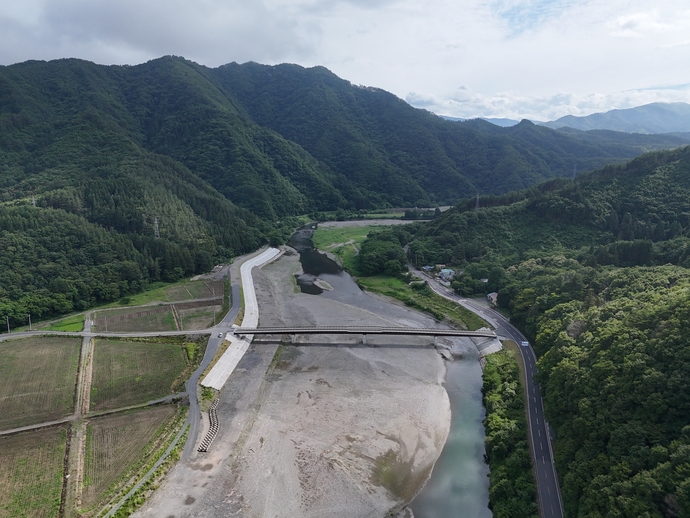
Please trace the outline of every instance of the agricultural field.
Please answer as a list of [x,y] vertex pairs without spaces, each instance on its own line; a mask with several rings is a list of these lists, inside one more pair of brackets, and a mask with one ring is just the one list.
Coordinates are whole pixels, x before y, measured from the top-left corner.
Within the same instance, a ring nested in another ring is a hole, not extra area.
[[37,518],[57,516],[60,506],[67,432],[65,427],[53,427],[9,436],[0,436],[0,518],[13,518],[18,517]]
[[89,510],[103,503],[127,481],[129,472],[144,465],[149,457],[157,448],[158,442],[163,440],[162,433],[172,421],[178,410],[176,405],[162,405],[156,407],[92,419],[87,426],[86,450],[82,502],[82,510]]
[[221,304],[216,306],[206,306],[202,307],[178,310],[180,325],[182,330],[196,330],[209,328],[215,325],[214,320],[214,308],[217,322],[223,317]]
[[59,419],[72,414],[81,339],[62,337],[33,337],[0,342],[0,431]]
[[100,310],[93,313],[93,322],[92,331],[99,332],[131,332],[164,331],[173,331],[177,329],[171,306],[169,305],[164,305],[160,306],[151,306],[132,308],[127,308],[108,310]]
[[172,302],[196,299],[204,299],[216,297],[222,298],[224,290],[223,280],[217,281],[212,281],[200,281],[188,282],[171,286],[165,290],[166,300]]
[[91,410],[96,411],[120,408],[143,403],[170,395],[173,391],[174,385],[187,366],[186,358],[180,343],[163,343],[159,342],[114,340],[100,339],[95,341],[93,368],[93,378],[91,392]]
[[120,306],[136,306],[154,303],[176,302],[197,299],[203,299],[223,296],[223,281],[204,280],[194,281],[185,280],[173,284],[163,283],[164,282],[155,283],[146,291],[142,293],[128,296],[117,302],[108,305],[107,307]]

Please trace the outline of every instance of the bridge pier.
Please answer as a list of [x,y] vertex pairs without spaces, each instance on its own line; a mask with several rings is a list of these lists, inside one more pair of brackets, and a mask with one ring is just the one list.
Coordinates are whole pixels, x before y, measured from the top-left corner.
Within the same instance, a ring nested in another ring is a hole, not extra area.
[[435,334],[433,338],[434,340],[433,344],[435,348],[436,347],[438,346],[438,336],[436,335]]
[[362,344],[366,345],[367,341],[366,340],[366,334],[362,334]]
[[296,343],[296,334],[292,334],[291,337],[291,343],[294,344]]

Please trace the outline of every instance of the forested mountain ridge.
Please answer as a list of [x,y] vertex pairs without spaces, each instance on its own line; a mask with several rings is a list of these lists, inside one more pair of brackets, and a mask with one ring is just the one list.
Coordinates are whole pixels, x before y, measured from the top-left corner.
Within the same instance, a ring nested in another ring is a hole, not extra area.
[[[23,322],[29,312],[39,318],[114,300],[157,280],[173,280],[209,268],[213,263],[256,248],[269,241],[280,242],[295,224],[291,217],[316,211],[452,201],[480,190],[495,193],[566,173],[575,163],[580,169],[638,154],[642,144],[622,148],[614,139],[605,145],[568,138],[524,122],[509,134],[492,135],[444,120],[377,89],[356,87],[322,68],[306,69],[293,65],[266,67],[250,63],[209,69],[178,57],[165,57],[137,66],[101,66],[83,60],[31,61],[0,68],[0,259],[3,265],[0,304],[13,323]],[[81,255],[70,252],[93,238],[100,244]],[[131,273],[134,263],[140,274]]]
[[[496,194],[525,187],[548,178],[571,175],[574,167],[580,171],[589,170],[614,162],[622,162],[650,149],[663,149],[688,144],[687,139],[669,136],[630,142],[623,133],[619,143],[613,135],[606,143],[552,131],[525,121],[511,128],[501,128],[483,121],[451,122],[422,110],[416,109],[389,93],[379,89],[352,85],[322,67],[307,69],[294,65],[265,66],[254,63],[239,64],[233,63],[212,70],[214,77],[239,100],[254,120],[299,144],[331,169],[345,175],[363,191],[367,199],[375,201],[381,198],[395,206],[408,205],[427,206],[442,202],[452,202],[471,193]],[[477,122],[483,123],[484,129],[477,128]],[[381,185],[385,185],[387,193],[382,193]]]
[[672,151],[649,153],[621,166],[612,166],[569,180],[549,181],[520,192],[479,200],[488,207],[473,210],[473,199],[450,210],[432,222],[405,227],[412,261],[447,262],[459,272],[451,285],[465,295],[497,290],[499,304],[510,310],[511,320],[526,333],[539,356],[538,370],[547,416],[556,434],[555,457],[562,488],[566,517],[690,517],[690,229],[690,147]]

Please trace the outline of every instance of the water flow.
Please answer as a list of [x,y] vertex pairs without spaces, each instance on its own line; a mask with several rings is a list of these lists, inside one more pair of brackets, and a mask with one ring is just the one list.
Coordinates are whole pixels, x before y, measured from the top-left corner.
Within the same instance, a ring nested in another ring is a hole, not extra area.
[[[485,435],[482,421],[485,414],[481,398],[482,378],[476,349],[469,343],[467,347],[461,346],[463,356],[447,364],[447,373],[445,387],[449,395],[452,417],[450,433],[444,449],[435,466],[431,477],[409,507],[414,513],[415,518],[491,518],[492,514],[488,507],[488,467],[484,461],[484,445]],[[306,225],[293,234],[288,244],[299,251],[304,274],[296,276],[298,284],[303,292],[350,303],[376,313],[387,313],[395,308],[384,308],[379,301],[362,293],[350,276],[325,254],[313,248],[312,238],[313,230],[312,225]],[[315,284],[317,277],[326,281],[334,291],[325,291]]]
[[445,386],[450,398],[452,417],[450,433],[443,451],[435,465],[432,475],[422,490],[409,506],[416,518],[491,518],[492,514],[488,507],[488,478],[489,470],[483,458],[485,451],[484,444],[485,436],[482,422],[485,413],[481,398],[481,370],[476,357],[465,356],[447,364],[447,373]]

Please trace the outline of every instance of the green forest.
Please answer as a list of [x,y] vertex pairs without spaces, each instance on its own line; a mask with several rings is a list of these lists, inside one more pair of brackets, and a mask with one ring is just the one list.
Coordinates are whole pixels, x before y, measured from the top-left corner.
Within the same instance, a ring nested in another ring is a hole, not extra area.
[[486,434],[486,456],[490,469],[490,482],[489,501],[494,518],[535,518],[539,516],[536,498],[536,489],[532,472],[524,399],[524,389],[519,378],[519,367],[512,354],[505,349],[487,357],[483,372],[483,400],[486,411],[484,423]]
[[[543,179],[567,174],[574,163],[581,168],[623,161],[647,149],[679,146],[684,140],[670,136],[629,139],[617,133],[605,143],[524,123],[514,130],[493,132],[449,121],[410,106],[383,90],[355,86],[320,67],[308,69],[292,65],[265,67],[251,63],[210,69],[178,57],[165,57],[137,66],[102,66],[79,60],[33,61],[0,67],[0,260],[1,264],[0,315],[9,317],[11,327],[26,323],[29,314],[37,320],[113,301],[146,288],[151,281],[174,281],[264,245],[284,243],[302,216],[335,213],[337,217],[396,206],[432,206],[441,202],[454,202],[479,190],[498,197],[508,189],[527,187]],[[405,267],[403,255],[386,259],[390,270]]]
[[[412,264],[446,263],[458,272],[451,285],[457,293],[468,296],[497,291],[499,305],[509,311],[512,321],[528,336],[538,355],[538,376],[542,389],[547,417],[555,432],[555,455],[567,517],[686,517],[690,515],[690,354],[687,337],[690,312],[690,147],[679,150],[646,154],[622,166],[609,166],[571,180],[552,180],[522,191],[480,200],[479,210],[468,199],[429,223],[408,225],[404,231],[410,235],[407,254]],[[380,234],[373,234],[371,245],[363,244],[362,253],[372,250],[372,258],[359,257],[364,264],[376,259],[383,250],[392,258],[395,253],[382,245]],[[491,460],[493,432],[489,421],[487,451]],[[485,379],[497,378],[490,370]]]

